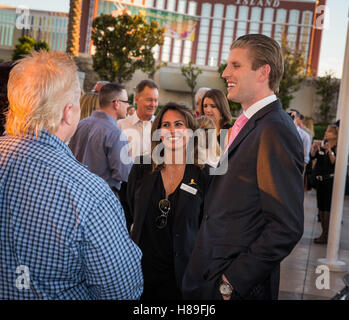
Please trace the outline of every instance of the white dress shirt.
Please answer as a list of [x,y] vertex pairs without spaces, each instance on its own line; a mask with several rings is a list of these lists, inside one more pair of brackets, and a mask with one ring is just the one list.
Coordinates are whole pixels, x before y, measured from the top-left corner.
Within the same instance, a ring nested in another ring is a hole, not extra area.
[[256,113],[263,108],[273,102],[277,100],[277,98],[275,94],[271,95],[258,101],[252,105],[245,111],[243,111],[244,115],[249,119]]
[[156,116],[152,116],[151,120],[147,121],[143,121],[139,119],[136,111],[133,115],[128,117],[124,119],[121,119],[117,122],[120,128],[124,133],[127,137],[129,142],[130,155],[133,162],[137,156],[144,155],[151,155],[151,127],[154,120]]

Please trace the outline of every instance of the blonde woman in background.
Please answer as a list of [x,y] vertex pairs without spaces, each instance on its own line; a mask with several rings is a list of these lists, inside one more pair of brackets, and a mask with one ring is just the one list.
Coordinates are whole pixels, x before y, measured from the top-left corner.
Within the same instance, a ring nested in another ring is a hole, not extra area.
[[88,117],[92,114],[92,112],[98,109],[99,109],[99,107],[98,94],[91,92],[89,92],[81,96],[80,100],[81,116],[81,120]]
[[303,121],[302,119],[303,129],[311,136],[311,142],[314,136],[314,126],[313,119],[309,117],[305,117]]
[[81,115],[81,120],[88,117],[92,115],[93,111],[98,110],[99,108],[99,93],[101,89],[104,85],[110,83],[107,81],[98,81],[95,85],[91,92],[87,92],[86,94],[81,95],[80,101]]

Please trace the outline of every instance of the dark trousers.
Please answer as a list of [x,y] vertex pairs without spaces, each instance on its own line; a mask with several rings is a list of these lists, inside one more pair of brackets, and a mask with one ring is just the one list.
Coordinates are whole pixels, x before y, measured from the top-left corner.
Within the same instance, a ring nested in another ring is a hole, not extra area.
[[144,283],[144,288],[143,293],[140,300],[143,301],[175,301],[182,300],[181,293],[177,286],[176,279],[169,279],[159,282],[153,283],[155,282],[148,282],[145,278]]

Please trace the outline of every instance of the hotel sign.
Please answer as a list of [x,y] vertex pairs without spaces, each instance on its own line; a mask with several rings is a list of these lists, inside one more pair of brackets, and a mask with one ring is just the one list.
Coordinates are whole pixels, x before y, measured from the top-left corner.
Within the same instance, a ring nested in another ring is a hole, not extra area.
[[249,6],[266,7],[272,7],[276,8],[280,6],[280,0],[235,0],[235,5],[244,5]]

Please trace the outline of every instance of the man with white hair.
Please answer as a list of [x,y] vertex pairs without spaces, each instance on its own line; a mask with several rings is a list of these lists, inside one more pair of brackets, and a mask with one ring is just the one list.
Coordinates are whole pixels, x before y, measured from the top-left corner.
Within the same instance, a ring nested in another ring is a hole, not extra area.
[[6,135],[0,138],[0,240],[1,244],[0,259],[0,298],[8,299],[138,299],[142,293],[143,281],[141,266],[141,251],[130,239],[126,228],[123,210],[119,202],[103,179],[91,173],[75,159],[66,143],[74,134],[80,118],[80,90],[76,65],[66,53],[42,51],[20,60],[11,71],[8,84],[9,110],[6,123]]
[[202,99],[206,92],[212,89],[205,87],[203,87],[198,89],[195,95],[196,110],[194,115],[196,118],[201,116],[201,109]]

